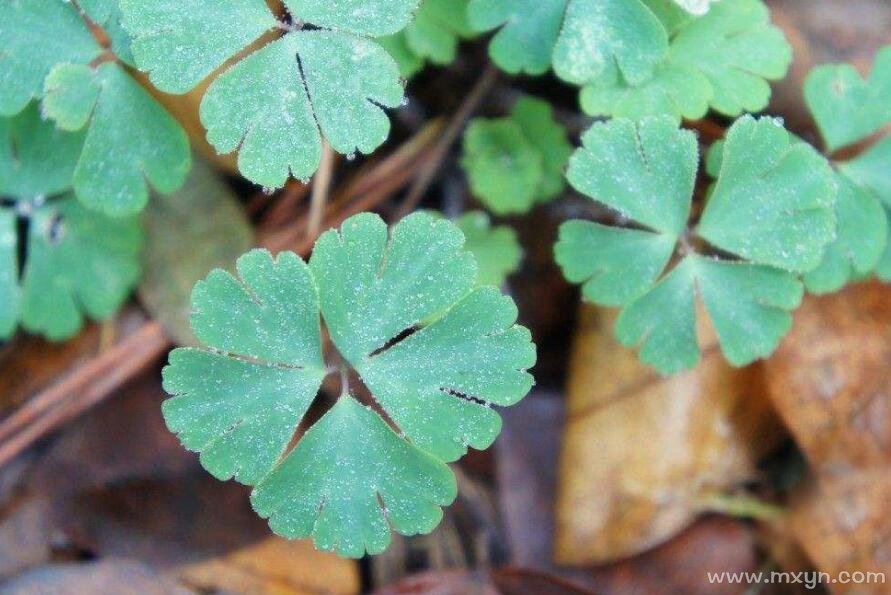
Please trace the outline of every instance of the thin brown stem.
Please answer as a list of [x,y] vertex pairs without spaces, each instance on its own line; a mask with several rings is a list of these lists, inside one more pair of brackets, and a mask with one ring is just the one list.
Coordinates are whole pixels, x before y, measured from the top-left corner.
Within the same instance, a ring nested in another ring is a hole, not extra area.
[[407,197],[396,213],[396,220],[401,218],[415,210],[432,182],[435,178],[447,156],[449,151],[463,129],[466,122],[475,111],[491,90],[498,78],[498,71],[489,63],[486,68],[470,92],[465,98],[458,110],[452,117],[444,133],[434,148],[430,159],[419,172],[408,192]]
[[312,187],[311,202],[307,225],[307,237],[315,239],[319,235],[333,175],[335,157],[333,151],[328,143],[323,141],[322,154],[319,169],[315,175]]

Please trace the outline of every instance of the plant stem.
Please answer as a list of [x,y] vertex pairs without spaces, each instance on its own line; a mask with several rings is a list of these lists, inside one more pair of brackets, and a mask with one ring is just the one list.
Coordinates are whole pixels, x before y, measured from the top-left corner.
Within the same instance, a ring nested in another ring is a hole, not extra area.
[[698,503],[707,511],[719,513],[738,518],[747,518],[770,523],[775,522],[785,516],[786,512],[785,508],[765,501],[748,494],[715,493],[702,497]]
[[334,169],[334,153],[329,144],[323,140],[321,162],[313,181],[310,210],[307,225],[307,238],[313,240],[318,237],[320,232]]

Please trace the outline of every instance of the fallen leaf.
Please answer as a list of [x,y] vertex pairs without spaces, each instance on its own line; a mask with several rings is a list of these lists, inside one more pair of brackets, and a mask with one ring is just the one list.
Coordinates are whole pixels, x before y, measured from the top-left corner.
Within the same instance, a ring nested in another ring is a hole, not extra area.
[[168,579],[157,575],[149,567],[136,561],[120,559],[111,559],[97,562],[52,564],[34,569],[21,574],[0,586],[0,594],[65,595],[82,595],[86,593],[93,595],[186,595],[193,592]]
[[832,583],[827,585],[832,593],[855,593],[865,595],[886,595],[890,589],[888,582],[891,575],[891,526],[888,515],[888,504],[891,500],[891,466],[864,471],[846,472],[834,475],[825,474],[803,488],[791,507],[790,524],[798,540],[819,571],[828,573],[830,580],[841,581],[857,577],[851,574],[842,577],[841,573],[881,573],[881,578],[875,576],[870,583]]
[[0,580],[5,579],[25,569],[48,561],[51,553],[52,531],[49,502],[42,499],[27,499],[11,510],[6,510],[0,526]]
[[755,462],[782,436],[767,402],[759,366],[734,370],[725,362],[712,331],[702,328],[703,359],[695,370],[664,379],[639,362],[634,351],[621,347],[612,334],[614,315],[583,306],[569,368],[567,415],[563,438],[556,509],[556,558],[559,563],[574,565],[609,562],[642,552],[671,538],[694,521],[701,512],[707,495],[728,490],[753,478]]
[[851,286],[840,292],[820,297],[809,296],[797,312],[795,325],[778,350],[765,364],[765,378],[777,410],[811,464],[820,472],[838,472],[848,469],[860,470],[891,465],[891,288],[875,281]]
[[354,594],[360,592],[360,579],[358,569],[354,561],[317,551],[309,540],[287,541],[278,537],[271,536],[255,544],[249,545],[217,558],[176,567],[172,573],[184,583],[202,592],[262,593],[268,595],[306,595],[324,593],[334,595]]
[[139,285],[139,296],[150,313],[176,342],[183,345],[197,345],[189,324],[191,311],[190,298],[193,285],[215,268],[231,269],[239,256],[253,246],[253,231],[235,195],[210,167],[198,160],[182,189],[167,197],[154,197],[142,216],[146,231],[146,242],[143,252],[143,277]]

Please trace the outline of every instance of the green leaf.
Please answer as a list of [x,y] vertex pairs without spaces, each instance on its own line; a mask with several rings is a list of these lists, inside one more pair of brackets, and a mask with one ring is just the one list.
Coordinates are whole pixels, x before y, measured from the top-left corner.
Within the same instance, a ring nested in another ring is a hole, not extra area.
[[385,550],[390,541],[390,526],[403,535],[428,534],[442,519],[441,507],[450,504],[456,497],[457,489],[454,477],[445,464],[397,436],[376,413],[362,406],[349,396],[343,396],[325,416],[307,432],[290,455],[252,494],[252,503],[259,514],[270,519],[270,526],[277,534],[290,538],[314,536],[317,548],[357,558],[366,553],[377,554]]
[[[583,137],[583,145],[571,158],[567,177],[576,190],[620,212],[619,225],[634,225],[630,229],[577,220],[563,223],[554,252],[567,280],[583,284],[583,297],[598,304],[623,307],[616,325],[616,335],[625,346],[640,346],[640,359],[666,374],[694,366],[701,356],[696,336],[696,291],[717,331],[722,352],[731,364],[741,366],[772,353],[792,322],[789,312],[799,304],[803,288],[796,276],[818,267],[826,246],[834,239],[836,186],[831,168],[812,148],[793,137],[773,120],[743,117],[731,126],[725,140],[712,145],[706,168],[719,179],[707,198],[695,239],[688,223],[698,160],[697,141],[691,132],[680,130],[670,116],[633,121],[620,119],[594,124]],[[851,239],[857,258],[875,258],[874,236]]]
[[[891,240],[886,243],[885,249],[876,266],[876,274],[878,278],[886,282],[891,282]],[[891,229],[891,210],[885,208],[886,223],[889,229]]]
[[527,138],[519,124],[511,119],[489,119],[477,118],[472,120],[464,134],[461,166],[468,175],[471,191],[495,214],[523,213],[529,210],[536,201],[536,191],[544,180],[544,165],[542,155]]
[[[295,254],[283,253],[276,261],[265,251],[252,251],[238,260],[239,280],[217,269],[193,291],[193,331],[210,349],[177,349],[165,371],[165,387],[176,396],[164,405],[165,418],[187,447],[201,452],[202,463],[217,476],[257,485],[251,500],[275,532],[290,538],[315,537],[317,547],[353,557],[382,551],[390,540],[388,524],[404,535],[431,531],[441,517],[440,507],[455,498],[455,482],[444,461],[457,459],[469,445],[482,449],[493,442],[501,421],[489,404],[512,405],[527,393],[533,381],[526,371],[535,361],[535,352],[528,330],[516,325],[516,306],[492,287],[473,290],[477,270],[472,255],[462,250],[463,235],[452,223],[425,213],[411,214],[390,231],[378,216],[363,213],[319,238],[308,268]],[[286,448],[327,371],[321,359],[319,310],[336,350],[357,373],[400,433],[389,426],[376,410],[363,408],[346,390],[332,409],[304,433],[288,453]]]
[[791,328],[792,319],[789,312],[800,304],[803,293],[801,283],[788,273],[768,267],[716,260],[693,255],[686,258],[649,292],[635,300],[623,310],[616,324],[617,336],[624,345],[641,345],[640,359],[665,373],[673,373],[694,366],[701,356],[696,338],[695,311],[695,292],[697,288],[717,333],[722,352],[728,361],[735,366],[742,366],[773,353],[781,339]]
[[619,229],[587,221],[571,220],[561,224],[558,241],[555,246],[555,259],[569,282],[583,284],[582,291],[584,297],[591,302],[609,306],[621,306],[648,290],[658,278],[667,264],[675,248],[676,238],[669,234],[661,234],[631,229]]
[[708,12],[711,4],[719,1],[717,0],[674,0],[674,2],[685,10],[696,15],[702,15]]
[[45,78],[56,64],[63,62],[87,64],[101,54],[102,50],[85,25],[81,17],[70,3],[59,0],[6,0],[0,4],[0,46],[3,50],[0,54],[0,116],[12,116],[23,110],[31,100],[42,96]]
[[377,38],[375,41],[387,51],[397,64],[401,78],[409,79],[422,70],[424,66],[424,60],[413,52],[409,46],[404,31],[393,35]]
[[676,238],[683,231],[688,218],[698,162],[698,148],[696,139],[692,132],[680,130],[670,118],[662,117],[644,120],[638,124],[626,119],[618,119],[593,125],[582,137],[582,146],[570,160],[567,178],[572,186],[584,194],[618,211],[621,215],[655,230]]
[[472,37],[474,33],[468,22],[467,9],[468,0],[423,0],[413,22],[405,28],[404,33],[407,45],[414,54],[420,58],[442,65],[450,63],[455,59],[459,39]]
[[549,200],[560,194],[564,188],[564,171],[573,149],[567,138],[566,128],[555,120],[553,110],[548,102],[532,97],[522,97],[515,102],[510,115],[511,119],[519,124],[524,135],[535,147],[542,156],[543,177],[537,192],[537,199],[541,201]]
[[255,250],[238,259],[237,268],[240,280],[218,269],[196,285],[192,297],[192,328],[198,338],[211,351],[188,348],[174,350],[164,374],[165,390],[177,396],[164,402],[163,411],[168,427],[177,434],[185,447],[201,453],[201,464],[218,479],[233,478],[247,484],[256,484],[281,457],[298,424],[314,398],[325,374],[319,333],[318,294],[309,267],[293,253],[283,253],[275,261],[267,251]]
[[515,231],[507,226],[492,226],[488,215],[480,211],[474,211],[465,214],[455,220],[455,224],[465,235],[465,249],[473,255],[478,267],[477,286],[493,285],[501,286],[509,275],[518,270],[523,255]]
[[[667,57],[655,68],[651,76],[634,81],[613,72],[592,81],[583,89],[581,100],[583,109],[592,115],[624,116],[638,119],[650,115],[668,114],[676,118],[699,119],[705,116],[708,107],[726,115],[734,116],[744,112],[756,112],[766,108],[770,95],[769,80],[783,79],[791,62],[791,48],[781,31],[770,23],[769,11],[760,0],[722,0],[713,5],[706,15],[696,18],[677,17],[679,10],[664,7],[656,11],[672,34]],[[656,7],[656,0],[649,0],[649,7]]]
[[875,132],[891,120],[891,46],[887,46],[878,53],[869,79],[864,81],[854,67],[848,64],[835,64],[818,66],[809,73],[804,85],[804,98],[812,113],[829,151],[833,151],[861,140]]
[[38,202],[47,197],[66,191],[71,187],[73,174],[80,154],[84,139],[84,134],[60,131],[51,124],[43,121],[35,102],[14,118],[0,118],[0,195],[26,201]]
[[196,345],[197,341],[190,329],[189,318],[191,311],[190,296],[193,285],[215,268],[229,267],[239,256],[254,245],[252,229],[237,197],[205,162],[197,161],[182,189],[163,200],[151,200],[142,216],[147,238],[143,254],[143,268],[145,272],[139,286],[139,297],[153,319],[161,323],[168,335],[181,345]]
[[780,124],[769,118],[756,119],[746,116],[736,121],[727,133],[720,175],[703,213],[697,229],[698,234],[715,246],[758,264],[764,264],[804,274],[819,266],[825,248],[835,237],[834,201],[837,192],[832,171],[825,159],[809,146],[794,139]]
[[61,64],[55,67],[46,80],[47,98],[43,105],[45,115],[55,120],[63,128],[81,125],[89,120],[85,143],[74,174],[74,187],[79,199],[87,206],[113,216],[127,216],[139,212],[147,202],[149,193],[147,180],[162,194],[168,194],[182,185],[191,165],[188,139],[179,124],[137,83],[116,63],[104,63],[95,69],[75,64]]
[[614,73],[611,79],[601,79],[596,83],[585,86],[580,93],[580,105],[586,113],[596,116],[623,117],[638,120],[648,117],[666,114],[678,119],[682,117],[691,120],[701,119],[707,114],[713,94],[711,83],[699,70],[690,66],[666,61],[657,66],[652,78],[638,86],[630,86],[623,82],[618,73]]
[[656,66],[665,56],[668,50],[668,41],[666,31],[653,13],[639,0],[570,0],[560,34],[553,51],[553,66],[557,76],[573,84],[584,85],[617,69],[625,80],[632,84],[642,83],[651,76]]
[[[395,34],[407,24],[419,0],[345,0],[335,3],[320,0],[286,1],[295,22],[315,25],[320,30],[292,30],[236,62],[211,84],[201,104],[201,121],[208,130],[208,140],[221,154],[239,150],[239,168],[248,179],[267,187],[282,187],[290,174],[301,179],[313,175],[320,162],[322,137],[339,153],[371,152],[387,139],[390,124],[383,107],[397,108],[402,103],[403,91],[396,63],[382,47],[369,38]],[[184,93],[269,30],[288,27],[277,22],[263,0],[233,0],[224,7],[210,0],[122,0],[125,26],[133,36],[133,52],[139,67],[149,72],[151,80],[161,91]]]
[[20,291],[18,285],[18,252],[17,229],[18,222],[16,214],[12,209],[0,208],[0,338],[5,338],[11,336],[18,321],[19,313]]
[[695,262],[688,258],[683,261],[649,291],[636,299],[624,308],[617,319],[615,328],[616,336],[622,344],[629,347],[640,346],[639,356],[642,362],[652,366],[664,374],[673,374],[692,367],[699,361],[700,353],[696,338],[694,297],[695,283]]
[[474,29],[481,32],[501,27],[490,42],[489,53],[495,63],[503,70],[511,74],[526,73],[532,75],[542,75],[550,69],[553,51],[562,26],[568,0],[470,0],[468,7],[468,20]]
[[102,27],[109,37],[112,51],[118,59],[131,66],[135,66],[131,48],[132,41],[121,22],[122,16],[119,0],[78,0],[77,4],[90,20]]
[[884,138],[873,146],[855,158],[845,162],[837,163],[838,168],[841,172],[859,185],[873,193],[883,202],[886,207],[891,208],[891,177],[888,173],[891,169],[891,135]]
[[140,274],[139,257],[142,235],[138,220],[131,218],[110,218],[86,210],[71,197],[54,201],[33,211],[29,218],[27,245],[27,259],[21,278],[21,323],[28,331],[41,334],[52,340],[61,340],[73,336],[82,326],[84,313],[92,319],[103,320],[114,314],[135,284]]
[[803,277],[807,290],[819,294],[832,292],[841,288],[851,280],[866,275],[874,269],[885,251],[888,239],[888,223],[882,205],[874,195],[858,186],[843,175],[837,174],[836,181],[839,189],[836,201],[837,239],[828,247],[821,265]]

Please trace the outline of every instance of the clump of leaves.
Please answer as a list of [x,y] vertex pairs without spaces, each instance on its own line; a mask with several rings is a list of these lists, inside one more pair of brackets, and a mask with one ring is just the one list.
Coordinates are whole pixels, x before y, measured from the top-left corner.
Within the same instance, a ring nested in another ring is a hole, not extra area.
[[698,145],[693,133],[679,129],[671,117],[648,118],[638,123],[623,118],[596,124],[583,137],[583,146],[571,158],[567,178],[577,190],[617,212],[619,226],[576,220],[564,223],[554,252],[568,280],[583,284],[583,297],[595,303],[623,308],[615,326],[618,339],[627,346],[641,345],[640,359],[667,374],[694,366],[701,359],[696,333],[696,297],[701,300],[717,333],[721,349],[729,362],[739,367],[771,353],[791,327],[791,311],[799,305],[804,289],[798,277],[815,269],[835,236],[835,185],[833,172],[824,158],[808,145],[799,142],[774,119],[744,116],[729,129],[723,148],[717,180],[698,217],[691,210],[698,160]]
[[137,281],[140,269],[138,256],[142,238],[141,228],[136,218],[112,218],[86,210],[70,192],[85,134],[61,131],[42,120],[34,103],[14,118],[0,118],[0,338],[8,338],[20,323],[27,330],[57,341],[72,336],[82,327],[84,314],[95,319],[105,319],[115,312]]
[[471,121],[464,135],[461,165],[467,174],[472,192],[493,212],[500,215],[527,212],[536,203],[549,201],[559,195],[564,187],[563,172],[572,150],[565,128],[555,120],[551,106],[546,101],[525,96],[517,101],[508,117],[497,119],[477,118]]
[[[891,169],[891,137],[886,136],[856,157],[832,160],[839,191],[836,206],[838,225],[838,238],[830,246],[821,265],[804,277],[809,290],[816,293],[825,293],[838,290],[851,280],[866,276],[875,271],[884,281],[891,281],[891,249],[888,238],[891,215],[891,186],[888,182],[888,173]],[[804,88],[805,99],[821,133],[827,151],[834,152],[864,141],[891,121],[891,45],[879,51],[869,78],[864,81],[852,66],[845,64],[824,65],[816,68],[807,76]]]
[[[58,0],[10,0],[0,4],[0,45],[5,49],[0,55],[0,116],[14,116],[26,108],[33,99],[41,99],[43,114],[64,131],[86,131],[73,173],[73,189],[79,200],[86,206],[114,216],[132,215],[143,208],[149,197],[148,181],[158,191],[165,194],[176,190],[183,182],[192,162],[188,141],[183,129],[125,69],[130,63],[129,40],[120,24],[116,0],[83,0],[77,3]],[[100,46],[85,19],[105,26],[111,41],[111,50]]]
[[771,92],[766,81],[783,78],[791,61],[791,49],[781,32],[770,24],[768,10],[760,0],[721,0],[708,8],[708,2],[686,1],[677,3],[699,16],[694,16],[667,0],[558,0],[546,3],[533,0],[471,0],[469,7],[470,24],[481,31],[499,28],[490,45],[492,60],[509,73],[541,74],[552,68],[559,78],[582,87],[581,105],[591,115],[628,117],[633,119],[662,114],[700,120],[710,108],[727,115],[738,115],[745,111],[759,111],[766,106]]
[[460,40],[473,38],[476,34],[470,26],[467,17],[467,8],[468,0],[423,0],[414,20],[403,30],[398,33],[377,39],[379,43],[384,46],[397,63],[401,74],[405,78],[410,78],[419,72],[427,61],[437,65],[445,65],[454,61]]
[[138,66],[149,73],[150,79],[160,90],[171,93],[187,93],[225,63],[249,48],[253,49],[213,80],[201,102],[200,117],[212,145],[221,153],[238,152],[238,167],[245,177],[268,188],[281,188],[289,176],[306,179],[316,171],[321,160],[323,136],[333,149],[343,154],[370,153],[387,139],[390,124],[383,107],[397,108],[403,102],[403,88],[396,62],[373,38],[397,33],[407,25],[419,0],[352,0],[333,3],[327,0],[285,0],[289,19],[280,22],[262,0],[234,0],[221,4],[215,0],[121,0],[124,26],[133,36],[132,50]]
[[[390,528],[407,535],[432,531],[456,493],[455,480],[446,463],[460,458],[468,447],[487,448],[500,431],[500,417],[490,406],[515,404],[532,388],[532,378],[526,371],[536,360],[529,330],[515,324],[517,312],[512,300],[491,287],[476,288],[477,268],[473,256],[462,248],[463,234],[449,221],[421,212],[410,215],[389,230],[377,215],[359,214],[319,238],[308,265],[291,252],[274,258],[262,249],[249,252],[237,261],[238,278],[218,269],[194,288],[192,328],[206,349],[176,349],[164,371],[165,388],[176,396],[163,404],[164,418],[186,447],[199,452],[202,465],[215,476],[255,486],[250,500],[276,533],[289,538],[313,537],[318,548],[353,557],[384,551],[390,540]],[[305,417],[325,376],[340,369],[344,392],[311,428]],[[370,407],[361,403],[348,387],[348,367],[356,372],[372,395]],[[320,314],[340,362],[325,364]]]

